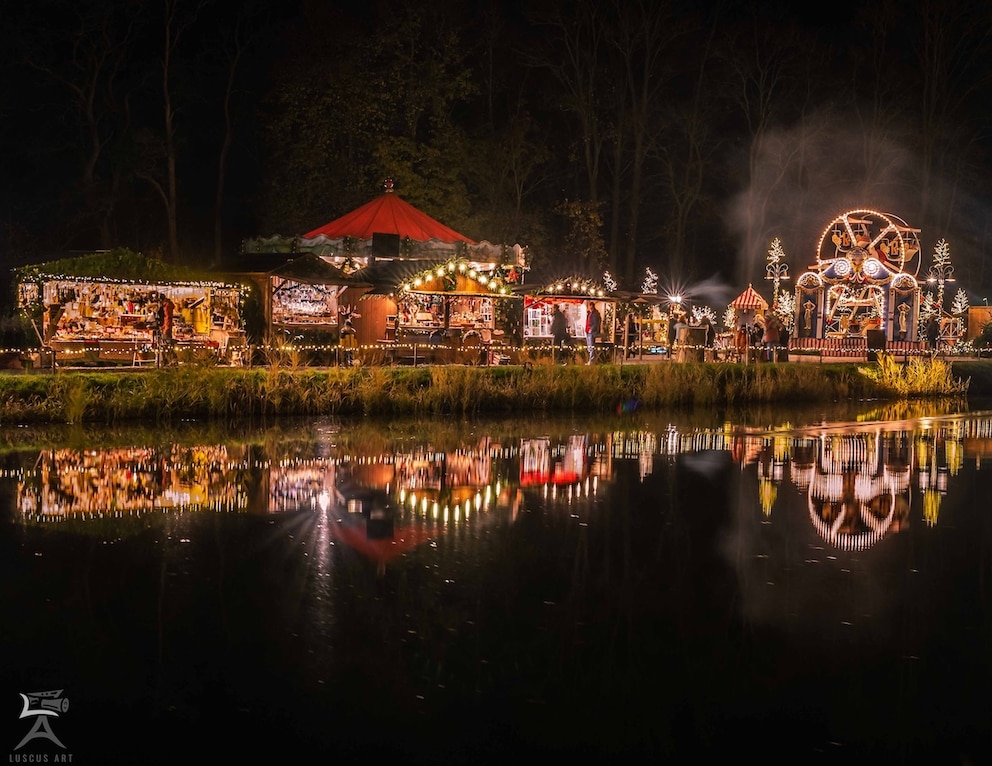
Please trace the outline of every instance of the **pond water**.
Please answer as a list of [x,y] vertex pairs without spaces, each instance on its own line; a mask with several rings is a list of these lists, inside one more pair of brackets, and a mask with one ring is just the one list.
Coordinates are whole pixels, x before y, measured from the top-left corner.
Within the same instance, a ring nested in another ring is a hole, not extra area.
[[269,753],[293,761],[323,756],[374,763],[391,756],[409,763],[502,763],[519,754],[613,761],[620,756],[695,763],[722,756],[786,757],[793,761],[980,762],[992,754],[987,695],[992,679],[992,521],[988,499],[992,452],[992,409],[923,405],[788,412],[645,414],[557,419],[396,422],[313,420],[229,428],[5,429],[0,482],[0,743],[12,762],[135,763],[228,762]]

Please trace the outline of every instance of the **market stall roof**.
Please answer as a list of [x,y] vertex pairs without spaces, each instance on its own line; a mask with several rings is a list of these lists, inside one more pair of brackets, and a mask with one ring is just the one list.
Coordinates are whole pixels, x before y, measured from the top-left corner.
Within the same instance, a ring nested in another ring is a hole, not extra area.
[[743,311],[760,310],[768,309],[769,303],[749,284],[747,289],[743,292],[729,304],[732,308]]
[[19,279],[29,279],[41,276],[52,278],[99,280],[109,279],[147,283],[166,282],[192,282],[214,279],[202,271],[167,263],[159,259],[123,248],[86,254],[20,267],[14,271]]
[[413,279],[424,270],[437,268],[444,264],[444,261],[431,262],[395,261],[378,261],[357,271],[354,277],[370,284],[371,288],[366,295],[389,295],[399,291],[403,284]]
[[567,298],[606,300],[617,300],[618,296],[613,292],[606,290],[600,283],[584,277],[574,276],[568,276],[543,284],[526,284],[516,285],[511,289],[515,293],[524,295],[541,296],[555,296]]
[[364,279],[349,275],[317,255],[307,253],[281,265],[269,272],[271,276],[280,277],[302,283],[346,286],[357,287],[372,287],[372,283]]
[[491,297],[512,297],[512,293],[501,279],[493,277],[490,271],[479,270],[465,260],[452,260],[431,262],[419,261],[378,261],[357,271],[354,276],[373,285],[366,295],[389,295],[406,290],[411,292],[434,293],[449,295],[487,295]]
[[441,223],[402,199],[388,187],[383,194],[349,213],[303,235],[304,240],[321,236],[331,239],[343,237],[351,237],[362,240],[370,239],[375,234],[390,234],[420,242],[435,240],[446,243],[462,242],[476,245],[474,241]]
[[612,294],[619,300],[642,305],[651,305],[649,304],[659,305],[667,299],[655,293],[648,293],[629,291],[616,291]]

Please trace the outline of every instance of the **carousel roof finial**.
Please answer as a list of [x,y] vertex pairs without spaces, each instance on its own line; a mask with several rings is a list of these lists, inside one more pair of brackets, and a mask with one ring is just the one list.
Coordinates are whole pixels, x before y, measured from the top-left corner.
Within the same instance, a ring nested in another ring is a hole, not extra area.
[[394,191],[394,180],[391,178],[386,178],[384,181],[384,190],[386,193],[390,193]]

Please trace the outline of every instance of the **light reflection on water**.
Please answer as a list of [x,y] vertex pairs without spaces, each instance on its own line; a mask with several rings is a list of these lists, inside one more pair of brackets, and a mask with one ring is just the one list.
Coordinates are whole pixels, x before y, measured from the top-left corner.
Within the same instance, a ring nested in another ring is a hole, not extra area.
[[[733,419],[723,414],[432,423],[317,420],[221,431],[193,426],[172,434],[127,431],[34,433],[43,448],[9,434],[3,462],[5,585],[2,624],[13,625],[0,648],[26,659],[0,676],[0,693],[18,694],[24,685],[64,684],[103,711],[145,710],[127,721],[136,738],[201,730],[208,709],[222,708],[215,731],[262,725],[275,741],[306,728],[304,753],[350,752],[358,745],[435,763],[439,753],[493,762],[515,752],[603,751],[675,756],[756,747],[768,717],[789,723],[778,742],[801,755],[859,754],[862,746],[890,755],[907,746],[974,750],[988,745],[988,732],[968,710],[992,674],[981,646],[990,635],[982,582],[991,534],[981,510],[992,445],[992,413],[883,411],[840,421],[823,412]],[[122,658],[107,650],[107,635],[150,646]],[[77,723],[77,750],[96,752],[96,739]],[[76,648],[45,630],[70,625]],[[944,699],[946,714],[924,716],[935,695]],[[76,720],[92,724],[101,713],[83,708]],[[119,661],[129,683],[104,671]],[[66,605],[58,616],[40,603]],[[970,662],[970,678],[953,677]]]

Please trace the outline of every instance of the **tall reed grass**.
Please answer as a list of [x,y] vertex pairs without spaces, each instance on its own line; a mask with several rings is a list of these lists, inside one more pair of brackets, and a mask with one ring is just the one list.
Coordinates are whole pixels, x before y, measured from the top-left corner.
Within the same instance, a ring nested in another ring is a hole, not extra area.
[[958,394],[963,394],[967,392],[970,381],[955,378],[951,363],[935,356],[929,357],[914,357],[905,363],[899,363],[894,356],[881,352],[877,358],[877,363],[873,366],[859,368],[860,373],[892,394],[901,397],[913,397]]
[[0,423],[35,422],[99,422],[140,421],[166,423],[182,420],[231,420],[239,418],[302,415],[429,415],[528,412],[612,412],[627,408],[655,409],[687,406],[718,407],[783,402],[789,403],[955,396],[967,391],[968,382],[954,378],[949,363],[926,359],[902,365],[883,355],[876,366],[783,364],[661,363],[646,365],[557,366],[548,364],[484,367],[471,366],[310,368],[280,359],[267,367],[235,369],[191,365],[129,373],[122,371],[61,371],[51,374],[0,375]]

